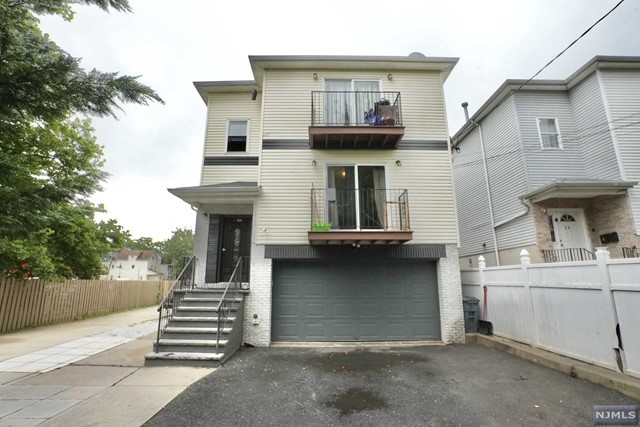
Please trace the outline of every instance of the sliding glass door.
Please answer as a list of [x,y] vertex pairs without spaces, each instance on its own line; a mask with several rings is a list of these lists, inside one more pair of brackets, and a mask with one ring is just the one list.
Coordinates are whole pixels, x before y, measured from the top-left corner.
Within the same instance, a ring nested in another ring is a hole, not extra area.
[[385,170],[384,166],[327,166],[327,216],[332,225],[332,229],[349,230],[362,230],[381,229],[385,228],[385,211],[386,191]]
[[380,82],[376,80],[349,80],[327,79],[325,82],[324,105],[324,123],[335,125],[353,125],[364,124],[365,120],[365,115],[375,106],[375,102],[380,100],[382,96],[380,89]]

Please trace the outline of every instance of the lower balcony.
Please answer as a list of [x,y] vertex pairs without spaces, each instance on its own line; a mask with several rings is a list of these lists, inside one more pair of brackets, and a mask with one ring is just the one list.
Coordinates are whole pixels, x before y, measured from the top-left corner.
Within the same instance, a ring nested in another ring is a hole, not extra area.
[[357,246],[363,244],[401,244],[412,240],[413,234],[410,228],[409,213],[409,202],[407,190],[379,189],[346,189],[331,188],[323,190],[311,189],[311,221],[308,236],[310,244],[337,244]]

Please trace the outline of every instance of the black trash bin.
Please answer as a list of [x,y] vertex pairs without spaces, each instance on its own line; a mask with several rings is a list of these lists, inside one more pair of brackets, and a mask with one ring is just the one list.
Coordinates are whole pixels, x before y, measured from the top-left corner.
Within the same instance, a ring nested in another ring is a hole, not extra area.
[[463,296],[463,307],[465,322],[465,333],[476,332],[478,331],[479,313],[479,299],[473,297]]

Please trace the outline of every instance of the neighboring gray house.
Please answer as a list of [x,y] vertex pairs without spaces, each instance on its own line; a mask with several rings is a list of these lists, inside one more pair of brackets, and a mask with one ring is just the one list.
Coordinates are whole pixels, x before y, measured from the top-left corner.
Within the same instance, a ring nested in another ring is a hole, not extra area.
[[524,80],[508,80],[493,94],[452,138],[452,153],[461,245],[460,258],[462,267],[477,266],[477,256],[484,255],[488,265],[506,265],[519,263],[518,253],[524,248],[529,251],[533,262],[590,259],[595,246],[608,246],[613,257],[638,256],[640,221],[640,64],[640,57],[612,57],[596,56],[565,80],[533,80],[524,85]]

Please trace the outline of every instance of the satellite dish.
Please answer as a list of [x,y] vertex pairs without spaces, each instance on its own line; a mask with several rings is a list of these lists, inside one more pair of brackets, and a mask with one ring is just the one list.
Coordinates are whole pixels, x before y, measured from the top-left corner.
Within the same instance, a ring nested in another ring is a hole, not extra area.
[[426,56],[420,52],[411,52],[413,53],[409,54],[409,57],[416,58],[426,58]]

